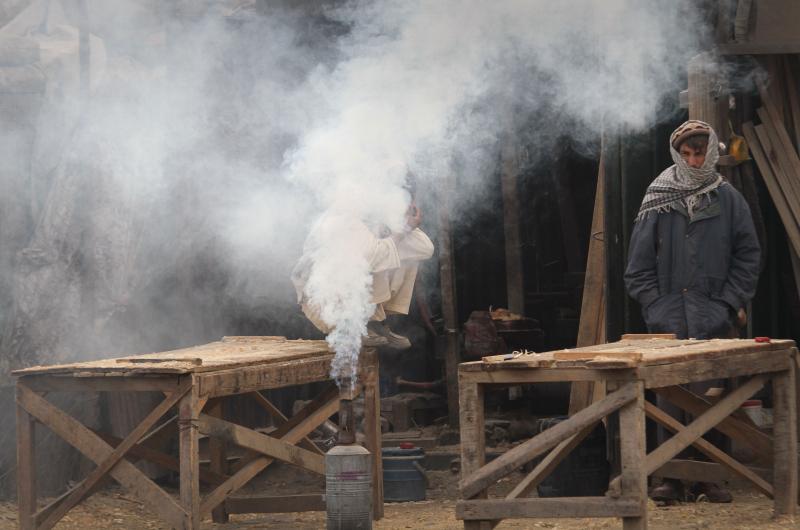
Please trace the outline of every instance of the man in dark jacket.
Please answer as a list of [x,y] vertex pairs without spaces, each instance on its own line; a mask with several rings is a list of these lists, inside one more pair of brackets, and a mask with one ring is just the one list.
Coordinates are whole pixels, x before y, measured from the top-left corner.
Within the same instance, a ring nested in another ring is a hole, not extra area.
[[[689,120],[676,129],[670,137],[670,150],[674,164],[661,173],[649,186],[639,211],[631,238],[625,280],[628,293],[641,304],[644,319],[650,333],[675,333],[677,338],[731,338],[735,320],[745,320],[744,308],[755,292],[759,273],[760,249],[749,208],[743,196],[716,172],[719,155],[718,139],[712,128],[702,121]],[[674,501],[682,497],[682,483],[675,481],[666,481],[650,494],[656,500]],[[694,485],[695,495],[704,494],[711,501],[730,502],[730,494],[712,484],[702,483]],[[691,391],[703,393],[717,382],[690,385]],[[680,411],[664,404],[663,408],[676,415]],[[659,432],[659,441],[663,442],[665,435]]]

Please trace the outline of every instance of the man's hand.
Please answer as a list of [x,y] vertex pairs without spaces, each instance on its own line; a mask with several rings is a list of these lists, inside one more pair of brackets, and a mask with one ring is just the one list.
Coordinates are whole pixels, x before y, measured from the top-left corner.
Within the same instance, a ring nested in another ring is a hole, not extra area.
[[747,316],[746,312],[744,308],[740,308],[737,313],[736,316],[736,323],[737,327],[742,328],[746,327],[747,321]]
[[420,209],[412,202],[409,206],[408,210],[406,214],[406,224],[408,231],[414,230],[420,226],[422,219],[422,214]]

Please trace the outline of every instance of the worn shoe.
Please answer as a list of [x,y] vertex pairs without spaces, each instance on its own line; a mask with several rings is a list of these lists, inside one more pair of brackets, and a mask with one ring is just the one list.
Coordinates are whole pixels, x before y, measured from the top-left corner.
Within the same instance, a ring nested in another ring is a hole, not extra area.
[[724,503],[728,503],[732,502],[732,496],[730,492],[714,483],[706,482],[698,482],[691,487],[690,491],[696,502]]
[[655,501],[671,504],[685,500],[685,492],[682,482],[672,479],[665,479],[662,484],[652,489],[650,493],[650,498]]
[[392,349],[399,350],[405,350],[411,347],[411,342],[407,337],[394,333],[384,322],[374,321],[370,321],[367,326],[368,330],[371,330],[381,337],[385,338],[387,342],[385,346]]
[[387,338],[379,334],[368,326],[367,329],[367,334],[362,337],[362,346],[369,347],[381,347],[386,346],[390,343]]

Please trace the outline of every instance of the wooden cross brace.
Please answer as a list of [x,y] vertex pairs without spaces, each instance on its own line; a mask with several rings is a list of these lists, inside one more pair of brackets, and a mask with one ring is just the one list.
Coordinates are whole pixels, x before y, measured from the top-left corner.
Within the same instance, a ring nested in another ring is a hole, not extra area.
[[[769,484],[747,468],[702,438],[705,433],[723,422],[746,400],[762,388],[770,376],[762,374],[755,376],[726,396],[716,404],[708,408],[686,427],[654,405],[645,402],[645,411],[646,415],[675,433],[671,438],[647,455],[645,465],[647,475],[652,474],[686,448],[692,445],[711,458],[752,482],[759,490],[772,497],[772,488]],[[613,496],[619,496],[619,477],[610,483],[609,494]],[[681,391],[669,391],[664,395],[685,396]],[[689,400],[675,399],[688,406]],[[692,407],[696,413],[700,407]]]
[[206,428],[210,435],[226,439],[256,452],[242,461],[229,478],[206,496],[200,504],[200,515],[207,515],[232,493],[242,487],[277,459],[289,462],[324,474],[324,461],[322,456],[295,446],[323,422],[339,410],[339,395],[337,387],[333,384],[329,389],[310,402],[294,416],[281,425],[269,436],[202,414],[199,423],[201,431]]
[[87,427],[21,383],[17,384],[17,403],[29,414],[98,465],[86,478],[69,492],[38,512],[33,518],[33,527],[40,529],[50,529],[68,511],[92,492],[101,479],[109,475],[151,507],[165,520],[177,528],[183,528],[186,515],[185,510],[141,471],[124,457],[128,452],[160,418],[191,389],[191,381],[187,380],[163,401],[115,448]]
[[[461,492],[464,498],[469,499],[478,495],[491,485],[549,449],[581,433],[609,414],[619,409],[628,403],[637,399],[637,383],[629,383],[618,390],[577,413],[572,417],[560,423],[529,440],[517,446],[463,479],[460,485]],[[575,440],[564,442],[570,446]]]
[[[30,526],[39,529],[51,529],[69,510],[96,491],[105,477],[110,476],[153,509],[166,521],[176,528],[186,527],[187,511],[129,461],[124,456],[131,456],[144,458],[174,470],[180,470],[180,461],[141,444],[147,432],[191,390],[191,380],[187,379],[176,391],[167,394],[164,400],[124,439],[94,432],[23,384],[18,385],[17,402],[25,411],[97,464],[96,468],[79,484],[36,513]],[[199,416],[196,425],[199,432],[240,445],[259,454],[243,464],[231,477],[208,471],[200,471],[200,477],[218,486],[201,502],[200,513],[206,516],[230,494],[241,487],[276,459],[299,466],[319,474],[324,474],[324,458],[321,452],[306,436],[338,410],[339,399],[338,390],[333,385],[290,419],[285,418],[268,400],[259,394],[256,400],[275,415],[279,428],[269,436],[206,414],[197,414],[207,400],[197,400],[194,412],[189,415]],[[313,450],[297,447],[297,443],[312,447]]]

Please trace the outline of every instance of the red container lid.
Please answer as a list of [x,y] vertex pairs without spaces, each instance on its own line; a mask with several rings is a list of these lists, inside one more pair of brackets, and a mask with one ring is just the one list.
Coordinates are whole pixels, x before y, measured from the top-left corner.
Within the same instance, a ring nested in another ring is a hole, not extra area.
[[770,337],[763,336],[759,336],[754,338],[755,342],[760,343],[770,343],[771,341]]
[[762,401],[757,399],[753,399],[755,400],[748,400],[744,401],[741,405],[742,408],[747,407],[761,407],[762,405]]
[[415,448],[415,445],[411,442],[401,442],[400,441],[399,446],[401,449],[411,449]]

